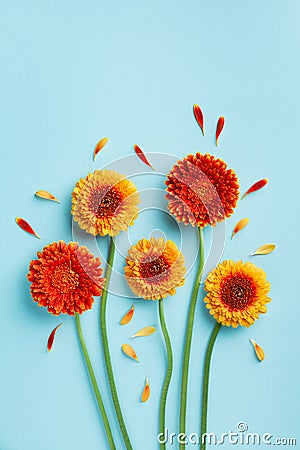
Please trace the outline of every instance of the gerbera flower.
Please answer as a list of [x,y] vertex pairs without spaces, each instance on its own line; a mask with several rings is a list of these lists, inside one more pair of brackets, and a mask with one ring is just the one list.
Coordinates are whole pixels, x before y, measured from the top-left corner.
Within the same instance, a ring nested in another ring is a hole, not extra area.
[[232,169],[227,169],[227,165],[224,161],[209,154],[204,154],[196,153],[196,155],[189,155],[172,168],[171,172],[168,174],[166,184],[168,193],[166,197],[169,201],[168,208],[178,221],[195,226],[205,227],[207,224],[214,225],[232,214],[237,202],[239,194],[239,186],[237,177],[235,173]]
[[111,236],[116,236],[121,231],[126,231],[129,226],[133,224],[138,212],[139,195],[133,182],[127,179],[119,173],[111,170],[96,170],[93,174],[89,173],[85,179],[81,178],[77,183],[72,194],[72,212],[74,219],[82,229],[94,236],[99,234],[103,236],[107,234]]
[[148,300],[150,299],[157,300],[164,298],[169,294],[174,295],[177,287],[184,285],[184,277],[186,272],[183,255],[178,249],[174,242],[170,240],[166,241],[162,238],[157,239],[153,238],[149,240],[143,239],[129,249],[126,261],[125,274],[128,284],[134,293],[138,296]]
[[235,262],[231,260],[226,260],[219,264],[208,276],[205,285],[205,289],[208,293],[205,299],[206,306],[217,321],[223,325],[230,326],[235,328],[239,325],[248,327],[253,324],[255,320],[259,318],[259,314],[265,313],[267,310],[266,304],[272,300],[267,296],[270,289],[270,284],[266,279],[266,274],[262,269],[249,262],[244,263],[241,261]]
[[42,251],[37,253],[38,259],[30,262],[29,272],[26,276],[31,283],[30,289],[33,300],[40,306],[46,307],[51,314],[58,315],[61,313],[66,313],[72,315],[91,309],[94,301],[93,296],[100,296],[102,292],[102,287],[104,280],[101,276],[102,272],[100,259],[94,257],[85,246],[79,247],[77,243],[71,242],[68,244],[62,241],[47,245]]

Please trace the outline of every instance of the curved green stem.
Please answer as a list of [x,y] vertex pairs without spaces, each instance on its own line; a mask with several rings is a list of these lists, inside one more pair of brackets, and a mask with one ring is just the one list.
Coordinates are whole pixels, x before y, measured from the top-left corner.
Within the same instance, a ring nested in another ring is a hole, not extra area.
[[[182,366],[181,383],[180,408],[179,433],[186,434],[186,419],[187,399],[188,377],[189,366],[191,347],[193,329],[195,312],[197,301],[198,294],[200,286],[201,278],[204,262],[204,242],[202,228],[198,227],[199,237],[199,253],[198,266],[189,308],[186,329],[184,350]],[[181,450],[185,448],[185,444],[181,443],[183,444],[179,444],[179,449]]]
[[208,344],[205,357],[203,377],[202,398],[201,424],[201,443],[200,450],[206,450],[206,445],[205,434],[207,431],[207,411],[208,401],[209,379],[211,358],[214,345],[221,326],[221,324],[217,322],[211,334]]
[[[161,394],[159,410],[159,432],[160,434],[165,432],[165,425],[166,403],[167,397],[170,383],[173,369],[173,358],[171,342],[168,332],[165,320],[164,309],[163,304],[163,300],[159,300],[158,305],[159,303],[159,311],[160,323],[165,342],[167,353],[167,369],[162,389]],[[166,443],[160,443],[160,450],[166,450]]]
[[100,309],[100,327],[102,340],[102,344],[106,368],[110,389],[112,398],[120,429],[124,442],[125,446],[127,450],[133,450],[123,417],[119,400],[116,386],[114,378],[113,369],[110,355],[108,338],[106,317],[107,299],[110,280],[112,271],[112,267],[114,258],[115,250],[115,246],[113,238],[111,236],[106,272],[106,279],[102,295]]
[[79,314],[75,313],[75,319],[77,331],[81,348],[85,361],[88,371],[90,379],[94,392],[96,399],[102,418],[107,437],[109,446],[111,450],[116,450],[116,446],[115,446],[110,426],[101,395],[99,389],[91,362],[86,345],[83,335]]

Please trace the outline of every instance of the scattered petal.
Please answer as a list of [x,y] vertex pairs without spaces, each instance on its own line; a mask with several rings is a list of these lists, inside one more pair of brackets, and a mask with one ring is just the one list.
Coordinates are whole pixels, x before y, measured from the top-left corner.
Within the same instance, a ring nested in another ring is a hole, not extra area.
[[202,111],[199,105],[198,104],[194,104],[193,108],[194,116],[198,124],[201,129],[203,136],[205,136],[204,127],[204,116]]
[[148,377],[146,377],[145,384],[141,397],[141,402],[143,402],[143,403],[147,401],[148,401],[148,400],[150,396],[150,388],[148,380]]
[[95,161],[97,155],[103,148],[107,143],[109,139],[110,138],[101,138],[97,143],[94,149],[93,156],[93,160]]
[[132,304],[131,308],[124,314],[120,321],[120,325],[125,325],[129,323],[132,319],[134,314],[134,304]]
[[265,357],[264,350],[251,338],[250,337],[250,342],[251,342],[253,346],[257,357],[259,361],[263,361]]
[[156,328],[152,326],[148,326],[141,329],[135,334],[132,337],[132,338],[141,337],[149,336],[155,333],[156,332]]
[[126,356],[133,359],[138,362],[139,362],[139,360],[135,351],[131,346],[127,344],[123,344],[122,346],[122,350]]
[[262,255],[266,255],[274,251],[276,247],[275,244],[265,244],[260,247],[253,253],[249,256]]
[[17,224],[22,230],[39,239],[42,239],[37,234],[32,228],[29,224],[28,222],[23,219],[17,216],[15,220]]
[[216,137],[215,135],[216,146],[218,146],[218,140],[221,133],[224,127],[225,121],[225,119],[222,115],[218,120],[216,130]]
[[243,218],[236,224],[232,232],[231,239],[235,236],[234,235],[244,228],[249,223],[249,219],[247,218]]
[[253,184],[244,194],[241,199],[245,198],[247,195],[251,193],[261,189],[262,188],[268,183],[268,179],[262,179]]
[[50,193],[46,191],[42,190],[40,190],[35,192],[35,196],[48,200],[53,201],[59,203],[61,202],[54,196]]
[[52,348],[53,344],[55,335],[58,328],[61,327],[62,323],[61,323],[55,327],[50,334],[47,342],[47,347],[49,353]]
[[134,150],[137,155],[142,162],[150,167],[155,170],[156,170],[153,165],[149,162],[146,156],[142,150],[139,146],[135,144],[134,146]]

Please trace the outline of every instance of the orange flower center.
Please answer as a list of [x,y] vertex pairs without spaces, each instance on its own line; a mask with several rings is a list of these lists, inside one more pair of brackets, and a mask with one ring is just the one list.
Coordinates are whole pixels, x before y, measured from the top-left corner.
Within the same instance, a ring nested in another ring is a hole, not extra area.
[[143,279],[144,278],[150,278],[161,275],[163,273],[168,269],[168,265],[165,261],[163,257],[158,257],[152,261],[148,262],[141,263],[140,273]]
[[97,218],[112,216],[120,204],[122,200],[121,196],[114,188],[110,187],[108,191],[105,187],[98,190],[93,193],[90,204],[90,208],[95,212]]
[[253,294],[253,290],[251,281],[249,279],[238,276],[233,276],[226,280],[223,286],[221,296],[222,302],[232,310],[236,311],[239,310],[244,310],[252,302]]
[[51,277],[51,282],[52,286],[62,293],[67,293],[77,288],[79,284],[79,276],[76,272],[72,270],[71,265],[66,262],[58,266],[55,270]]

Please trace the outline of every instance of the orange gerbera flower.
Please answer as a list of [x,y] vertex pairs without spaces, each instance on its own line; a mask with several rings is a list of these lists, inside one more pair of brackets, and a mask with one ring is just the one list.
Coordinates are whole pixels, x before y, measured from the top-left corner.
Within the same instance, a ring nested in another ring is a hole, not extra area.
[[249,262],[244,263],[241,261],[235,262],[231,260],[225,260],[216,267],[208,276],[205,285],[205,289],[208,293],[204,300],[206,302],[206,306],[217,321],[223,325],[235,327],[239,325],[248,327],[253,324],[255,320],[259,318],[259,314],[265,313],[267,310],[266,304],[272,300],[267,296],[270,289],[270,284],[266,279],[266,274],[262,269]]
[[239,186],[237,177],[235,173],[232,169],[227,169],[227,165],[224,161],[209,154],[204,154],[196,153],[196,155],[189,155],[172,168],[171,172],[168,174],[166,184],[168,193],[166,197],[169,201],[168,208],[178,221],[195,226],[205,227],[207,224],[214,225],[232,214],[237,202],[239,194]]
[[103,236],[107,234],[111,236],[116,236],[121,231],[126,231],[129,226],[133,224],[138,212],[139,195],[133,182],[127,179],[119,173],[111,170],[96,170],[93,174],[89,173],[85,179],[81,178],[77,183],[72,194],[72,213],[75,220],[83,230],[95,236],[99,234]]
[[91,309],[94,301],[93,296],[100,296],[102,292],[102,288],[104,280],[101,276],[102,272],[100,259],[94,257],[85,246],[79,247],[77,243],[71,242],[68,244],[62,241],[47,245],[42,251],[37,253],[38,259],[30,262],[29,272],[27,277],[31,284],[30,288],[33,299],[40,306],[46,307],[51,314],[58,315],[61,313],[66,313],[72,315]]
[[170,240],[166,241],[162,238],[157,239],[152,238],[149,240],[143,239],[129,249],[127,258],[126,259],[125,274],[128,284],[134,293],[138,296],[148,300],[152,299],[157,300],[164,298],[169,294],[174,295],[177,287],[184,285],[184,277],[186,272],[183,255],[178,249],[174,242]]

